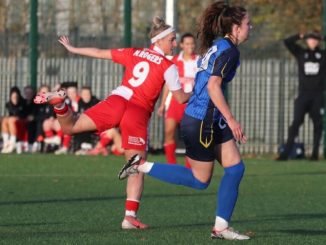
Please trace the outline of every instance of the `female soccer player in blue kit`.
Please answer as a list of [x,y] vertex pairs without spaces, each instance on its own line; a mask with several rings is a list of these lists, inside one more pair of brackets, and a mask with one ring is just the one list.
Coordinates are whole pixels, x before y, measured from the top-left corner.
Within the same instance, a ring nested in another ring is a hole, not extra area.
[[210,237],[232,240],[245,240],[250,238],[233,230],[229,225],[230,220],[237,200],[239,187],[245,168],[235,141],[245,143],[246,137],[241,126],[232,114],[224,96],[224,92],[227,85],[233,78],[239,65],[239,51],[237,46],[248,39],[251,26],[248,14],[245,8],[228,6],[221,2],[215,2],[205,10],[201,19],[199,29],[200,52],[202,56],[199,61],[193,94],[188,103],[181,125],[181,129],[186,148],[186,155],[191,165],[191,170],[180,165],[174,165],[146,162],[138,155],[133,156],[119,173],[120,180],[138,172],[146,173],[153,177],[172,184],[182,185],[201,190],[207,188],[212,176],[215,158],[224,167],[224,175],[221,181],[217,197],[217,204],[215,224]]

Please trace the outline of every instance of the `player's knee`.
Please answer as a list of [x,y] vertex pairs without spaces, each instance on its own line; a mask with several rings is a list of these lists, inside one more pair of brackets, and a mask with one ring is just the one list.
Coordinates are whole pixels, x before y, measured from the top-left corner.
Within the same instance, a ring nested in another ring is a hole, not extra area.
[[208,185],[209,187],[210,181],[206,182],[202,182],[198,180],[195,178],[194,179],[194,183],[193,187],[196,189],[201,190],[207,189]]
[[245,171],[245,166],[243,162],[244,161],[240,161],[239,163],[233,166],[226,168],[225,169],[225,174],[228,174],[236,177],[240,179],[241,179]]
[[166,128],[165,131],[165,138],[170,140],[174,140],[174,132],[175,132],[174,128]]

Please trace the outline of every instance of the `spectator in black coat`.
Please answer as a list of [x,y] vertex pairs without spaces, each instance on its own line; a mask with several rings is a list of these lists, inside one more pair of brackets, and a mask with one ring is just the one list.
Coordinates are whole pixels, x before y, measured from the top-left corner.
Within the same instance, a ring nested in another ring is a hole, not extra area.
[[[294,108],[294,118],[292,124],[289,128],[287,141],[284,150],[276,160],[287,160],[292,149],[295,139],[298,135],[299,129],[304,121],[305,114],[308,113],[313,122],[314,128],[313,150],[312,151],[311,160],[318,160],[319,154],[319,148],[323,125],[322,124],[322,117],[324,82],[326,78],[326,51],[319,48],[322,39],[322,36],[317,31],[305,34],[298,34],[290,37],[284,40],[285,45],[291,53],[298,60],[299,84],[298,88],[299,92],[298,96],[295,101]],[[305,40],[307,48],[303,47],[297,43],[300,40]]]

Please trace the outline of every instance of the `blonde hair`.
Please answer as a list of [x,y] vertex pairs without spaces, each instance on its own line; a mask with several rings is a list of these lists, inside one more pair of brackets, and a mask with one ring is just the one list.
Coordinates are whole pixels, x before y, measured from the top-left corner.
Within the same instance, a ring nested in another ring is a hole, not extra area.
[[166,24],[164,19],[158,16],[156,16],[153,18],[151,30],[149,34],[149,37],[152,38],[167,29],[171,27],[171,26]]

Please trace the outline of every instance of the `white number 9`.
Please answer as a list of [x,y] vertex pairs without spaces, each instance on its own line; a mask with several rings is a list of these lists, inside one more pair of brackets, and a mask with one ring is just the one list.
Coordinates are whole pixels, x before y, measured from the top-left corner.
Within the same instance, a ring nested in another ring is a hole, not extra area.
[[150,68],[150,67],[148,63],[149,62],[144,61],[140,62],[136,65],[135,66],[133,70],[133,77],[128,81],[130,85],[134,86],[132,87],[137,87],[141,85],[146,79],[148,75]]

